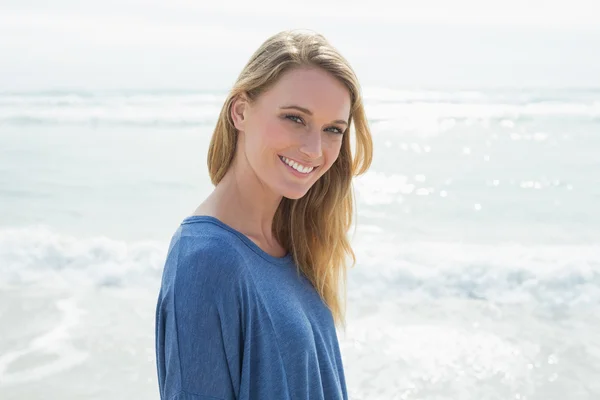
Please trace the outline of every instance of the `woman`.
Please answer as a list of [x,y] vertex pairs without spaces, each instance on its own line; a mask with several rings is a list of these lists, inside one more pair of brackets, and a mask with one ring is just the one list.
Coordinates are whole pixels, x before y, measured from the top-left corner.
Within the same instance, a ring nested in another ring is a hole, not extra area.
[[[346,278],[346,257],[355,258],[346,235],[353,216],[351,178],[368,170],[372,156],[372,142],[364,111],[358,82],[348,63],[321,35],[304,31],[285,31],[271,37],[257,50],[243,70],[225,102],[212,137],[208,154],[209,173],[215,189],[193,214],[185,218],[173,236],[168,252],[156,312],[156,346],[161,399],[227,400],[348,399],[335,324],[345,327],[344,310],[339,288]],[[350,128],[354,124],[356,148],[353,156],[350,139]]]

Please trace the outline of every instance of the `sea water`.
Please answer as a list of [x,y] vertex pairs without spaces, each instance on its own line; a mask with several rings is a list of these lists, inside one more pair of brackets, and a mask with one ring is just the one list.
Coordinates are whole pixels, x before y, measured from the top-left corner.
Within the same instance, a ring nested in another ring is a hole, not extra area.
[[[402,90],[367,86],[363,91],[375,148],[372,168],[354,181],[357,213],[351,235],[358,262],[348,273],[348,329],[338,331],[350,399],[480,400],[485,399],[600,399],[600,211],[600,91],[577,89],[454,89]],[[207,145],[226,93],[209,91],[111,91],[3,92],[0,96],[0,387],[1,399],[103,399],[158,398],[154,352],[154,309],[169,238],[183,218],[191,213],[211,190],[206,164]]]

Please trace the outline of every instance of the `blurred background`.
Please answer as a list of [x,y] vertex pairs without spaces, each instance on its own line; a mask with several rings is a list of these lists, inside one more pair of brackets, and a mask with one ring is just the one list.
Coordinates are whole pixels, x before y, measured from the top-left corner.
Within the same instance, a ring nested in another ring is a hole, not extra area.
[[185,0],[56,1],[1,0],[0,7],[0,389],[1,399],[158,399],[154,347],[154,310],[168,241],[180,223],[212,189],[205,162],[209,139],[225,95],[249,57],[268,36],[289,28],[309,28],[324,34],[352,64],[361,82],[376,147],[372,170],[355,181],[358,211],[353,239],[358,261],[349,274],[348,331],[339,333],[350,399],[486,400],[491,399],[600,399],[600,211],[600,13],[595,0],[523,1],[322,1],[282,2],[271,0],[204,2]]

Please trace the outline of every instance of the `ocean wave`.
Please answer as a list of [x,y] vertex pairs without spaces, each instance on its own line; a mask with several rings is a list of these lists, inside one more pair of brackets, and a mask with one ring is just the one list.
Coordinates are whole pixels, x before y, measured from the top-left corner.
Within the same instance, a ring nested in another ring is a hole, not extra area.
[[[539,245],[499,244],[495,245],[452,243],[426,243],[422,242],[396,243],[381,238],[379,233],[371,232],[366,238],[355,242],[358,264],[348,273],[355,289],[353,296],[360,292],[371,291],[377,295],[397,298],[416,295],[434,298],[455,297],[516,304],[526,303],[553,306],[571,306],[600,303],[600,245]],[[59,234],[44,225],[0,230],[0,281],[9,284],[25,285],[34,284],[107,286],[133,286],[155,284],[160,280],[168,243],[147,241],[126,242],[104,237],[81,238]]]
[[166,254],[167,244],[151,241],[125,242],[102,236],[82,238],[59,234],[48,227],[39,225],[25,228],[0,228],[0,283],[21,285],[36,284],[63,285],[118,286],[142,284],[159,279]]
[[209,124],[216,123],[217,114],[205,119],[196,118],[182,119],[176,118],[172,119],[164,118],[139,118],[135,119],[101,118],[78,116],[71,118],[47,118],[32,116],[18,116],[0,119],[0,126],[15,126],[19,127],[36,126],[73,126],[96,127],[152,127],[157,128],[168,127],[181,128],[203,126]]
[[551,306],[570,306],[600,303],[600,244],[557,245],[485,244],[412,242],[408,243],[395,243],[379,238],[364,241],[357,246],[357,255],[360,263],[353,272],[357,274],[357,281],[374,283],[371,290],[378,290],[377,286],[385,282],[386,287],[394,287],[394,296],[413,295],[422,295],[433,298],[448,297],[470,298],[505,303],[530,303]]
[[[185,127],[216,123],[226,93],[207,93],[187,91],[164,91],[68,92],[59,92],[0,93],[0,125],[8,126],[51,125],[100,126],[180,126]],[[423,119],[434,120],[448,118],[481,118],[485,119],[555,117],[600,118],[600,103],[595,91],[548,92],[522,91],[507,92],[455,91],[431,91],[423,90],[403,91],[368,87],[365,91],[365,101],[371,121],[391,121],[401,119]]]

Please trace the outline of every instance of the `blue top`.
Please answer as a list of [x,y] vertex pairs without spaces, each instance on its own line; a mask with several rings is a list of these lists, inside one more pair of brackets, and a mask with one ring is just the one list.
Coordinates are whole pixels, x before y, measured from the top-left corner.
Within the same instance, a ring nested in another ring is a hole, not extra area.
[[246,236],[211,216],[190,216],[184,219],[172,237],[167,256],[156,310],[155,333],[158,376],[161,400],[347,400],[347,392],[340,350],[332,314],[307,278],[297,268],[290,253],[281,258],[269,255]]

